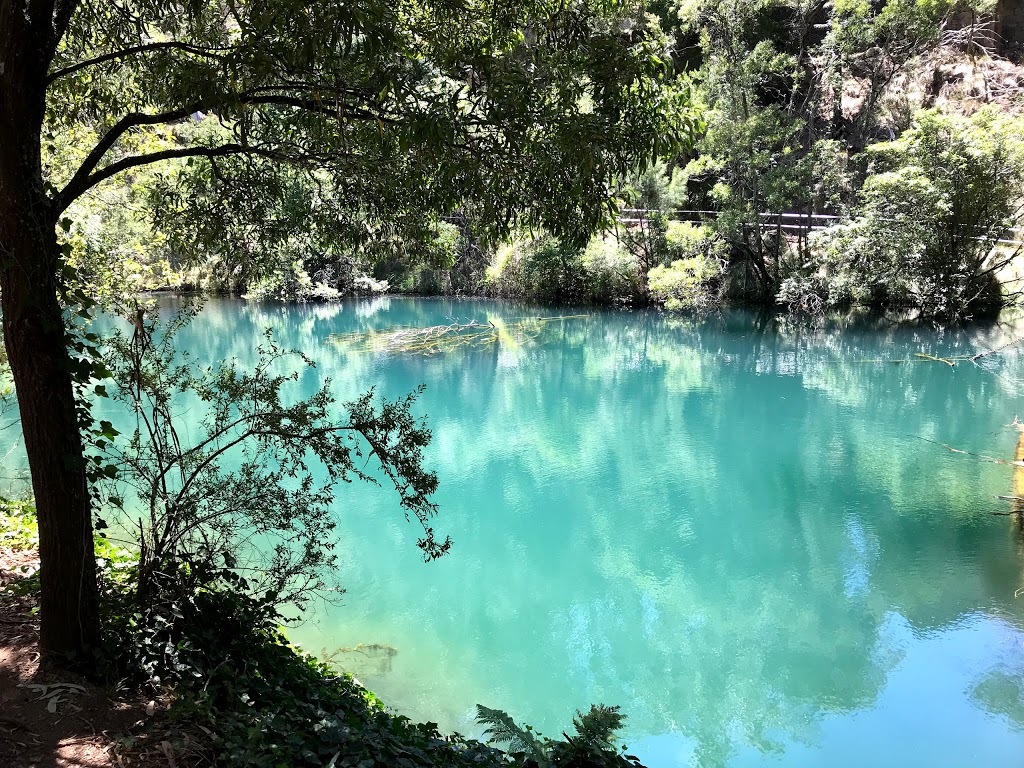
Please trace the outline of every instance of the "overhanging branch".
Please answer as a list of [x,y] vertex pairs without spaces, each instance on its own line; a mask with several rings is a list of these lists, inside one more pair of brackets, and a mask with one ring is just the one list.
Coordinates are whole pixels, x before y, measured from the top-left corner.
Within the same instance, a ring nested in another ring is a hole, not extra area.
[[210,147],[189,147],[167,150],[139,155],[128,156],[93,173],[85,179],[85,190],[109,178],[132,168],[171,159],[194,157],[220,157],[232,155],[247,154],[280,159],[278,155],[268,150],[235,143],[231,143]]
[[57,196],[56,200],[58,213],[63,211],[76,199],[97,182],[89,180],[96,176],[93,172],[104,156],[123,134],[131,128],[146,125],[156,125],[183,119],[200,109],[200,105],[196,104],[184,108],[156,114],[134,113],[125,116],[107,131],[85,159],[73,177]]
[[[66,210],[71,203],[96,184],[129,168],[168,159],[193,156],[212,156],[247,153],[268,155],[267,151],[236,144],[222,145],[241,148],[233,152],[209,154],[209,148],[185,148],[132,156],[118,161],[97,171],[97,167],[105,155],[128,130],[141,126],[165,124],[182,120],[197,112],[213,110],[226,105],[249,106],[283,106],[314,114],[322,115],[339,120],[370,120],[389,125],[398,125],[401,121],[395,117],[376,112],[367,107],[328,101],[312,97],[299,97],[285,93],[264,93],[272,85],[235,95],[226,95],[215,101],[197,102],[179,109],[158,113],[131,113],[122,118],[107,131],[85,159],[71,180],[57,195],[56,206],[58,214]],[[330,92],[333,87],[325,85],[324,90]]]
[[72,74],[86,68],[136,54],[162,50],[179,50],[187,53],[220,61],[224,58],[223,52],[231,50],[230,48],[204,48],[187,44],[177,40],[137,45],[98,56],[55,71],[49,74],[46,81],[48,86],[58,79]]

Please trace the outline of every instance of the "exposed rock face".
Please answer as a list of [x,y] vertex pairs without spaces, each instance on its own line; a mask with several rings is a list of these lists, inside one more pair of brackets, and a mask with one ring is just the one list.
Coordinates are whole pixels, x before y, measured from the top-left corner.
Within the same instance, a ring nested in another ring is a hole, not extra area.
[[1024,3],[1020,0],[999,0],[996,11],[996,32],[1004,48],[1008,50],[1019,50],[1024,49]]
[[[963,10],[952,15],[946,22],[946,43],[964,47],[967,43],[967,37],[987,51],[999,53],[1021,53],[1024,49],[1024,0],[998,0],[993,17],[987,14],[979,16],[970,10]],[[962,36],[956,36],[956,32],[961,32]]]

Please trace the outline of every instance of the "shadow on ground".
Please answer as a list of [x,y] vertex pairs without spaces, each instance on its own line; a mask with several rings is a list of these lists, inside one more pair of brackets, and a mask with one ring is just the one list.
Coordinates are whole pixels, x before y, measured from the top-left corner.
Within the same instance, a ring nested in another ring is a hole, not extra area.
[[0,766],[7,768],[100,768],[129,764],[115,752],[116,736],[127,731],[145,715],[143,706],[112,701],[105,691],[73,675],[40,669],[37,650],[39,624],[34,615],[36,605],[35,588],[38,560],[35,553],[0,549]]

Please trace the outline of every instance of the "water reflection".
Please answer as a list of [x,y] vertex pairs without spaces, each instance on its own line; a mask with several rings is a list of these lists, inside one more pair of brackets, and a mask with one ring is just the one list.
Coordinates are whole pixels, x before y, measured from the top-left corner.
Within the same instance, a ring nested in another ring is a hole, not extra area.
[[429,460],[442,479],[439,529],[457,541],[451,556],[428,566],[419,562],[414,535],[385,491],[354,485],[338,505],[345,540],[340,579],[349,591],[343,606],[325,606],[293,636],[312,649],[388,647],[387,663],[349,651],[344,662],[395,707],[466,732],[476,701],[504,708],[550,733],[564,727],[573,709],[595,702],[622,704],[638,751],[653,765],[1017,764],[1024,749],[1021,578],[1021,538],[1001,499],[1024,482],[1011,468],[947,451],[922,437],[981,454],[1011,458],[1019,434],[1006,426],[1017,410],[1024,360],[1015,350],[957,366],[916,361],[915,352],[950,357],[994,348],[1016,335],[1014,326],[985,326],[952,331],[855,321],[814,329],[738,312],[699,320],[644,313],[601,313],[544,325],[536,338],[428,357],[357,354],[327,341],[330,334],[491,318],[506,323],[552,311],[496,303],[379,299],[328,306],[278,307],[216,301],[181,335],[181,344],[201,360],[252,359],[259,332],[270,325],[283,345],[299,348],[318,362],[300,383],[310,389],[329,376],[344,399],[375,385],[390,397],[427,383],[421,406],[435,432]]

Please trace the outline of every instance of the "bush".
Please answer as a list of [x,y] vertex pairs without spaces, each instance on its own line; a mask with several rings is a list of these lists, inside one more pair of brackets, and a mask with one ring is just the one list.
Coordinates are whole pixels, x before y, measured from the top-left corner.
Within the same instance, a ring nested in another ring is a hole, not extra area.
[[531,296],[560,303],[579,301],[586,299],[586,281],[581,250],[565,245],[554,236],[546,235],[532,242],[525,252],[524,276]]
[[961,317],[996,306],[1002,301],[998,272],[1012,257],[998,253],[996,242],[1007,229],[1021,220],[1019,201],[1024,190],[1024,140],[1010,118],[985,110],[969,118],[941,115],[931,110],[917,114],[912,128],[898,140],[874,145],[865,152],[869,170],[852,220],[815,238],[812,244],[819,265],[824,265],[833,279],[846,284],[854,300],[919,307],[927,316]]
[[306,270],[301,259],[290,263],[280,265],[270,274],[250,284],[243,298],[254,301],[279,301],[286,302],[331,301],[340,299],[341,293],[326,282],[314,282]]
[[694,258],[701,258],[711,262],[725,263],[729,253],[728,243],[708,226],[687,222],[673,221],[668,224],[665,235],[666,241],[666,264],[679,259]]
[[641,268],[637,258],[629,249],[630,244],[624,236],[621,240],[610,233],[593,239],[585,249],[568,248],[555,238],[546,235],[530,240],[514,242],[499,250],[487,271],[485,284],[489,293],[508,298],[518,298],[560,303],[628,304],[645,299]]
[[515,241],[498,252],[492,264],[486,271],[486,283],[490,293],[511,298],[527,298],[562,303],[587,301],[586,276],[581,249],[564,246],[556,237],[547,234],[531,239]]
[[[119,439],[112,427],[94,440],[94,447],[119,471],[94,482],[94,493],[131,522],[140,553],[136,587],[139,606],[146,606],[164,573],[206,582],[246,565],[258,592],[299,602],[329,586],[322,580],[333,572],[336,520],[331,510],[338,487],[355,479],[393,485],[403,512],[420,523],[424,535],[417,542],[427,560],[446,554],[451,540],[436,541],[429,521],[437,509],[432,499],[438,478],[423,467],[423,450],[431,434],[411,411],[417,392],[395,401],[383,401],[371,391],[338,408],[328,382],[308,398],[290,398],[287,393],[310,361],[299,353],[279,349],[269,336],[257,347],[255,367],[250,371],[229,360],[204,370],[175,348],[174,336],[192,317],[186,310],[165,325],[140,310],[132,337],[116,332],[107,338],[104,359],[114,386],[110,396],[138,417],[134,430]],[[201,401],[203,412],[190,414],[188,435],[178,434],[183,402]],[[290,373],[276,373],[298,364]]]
[[353,280],[352,292],[357,295],[371,295],[387,293],[391,288],[387,280],[378,280],[366,275],[356,275]]
[[586,290],[588,300],[597,303],[630,303],[638,300],[642,295],[641,276],[636,259],[625,249],[620,241],[613,237],[606,236],[593,239],[584,252],[582,257],[585,276]]
[[718,304],[718,295],[714,287],[714,281],[720,274],[719,266],[700,256],[673,261],[668,267],[658,266],[649,272],[649,284],[651,295],[667,309],[674,311],[689,309],[709,309]]
[[819,315],[823,314],[830,304],[829,287],[826,280],[819,276],[804,276],[794,275],[782,281],[776,302],[786,307],[793,314]]
[[670,263],[654,267],[648,274],[648,283],[651,296],[668,310],[707,309],[719,304],[720,296],[718,284],[729,251],[725,241],[708,227],[687,222],[670,222],[665,233],[665,250]]
[[26,502],[18,502],[0,498],[0,548],[5,548],[13,550],[34,550],[38,548],[38,528],[36,522],[34,506]]

